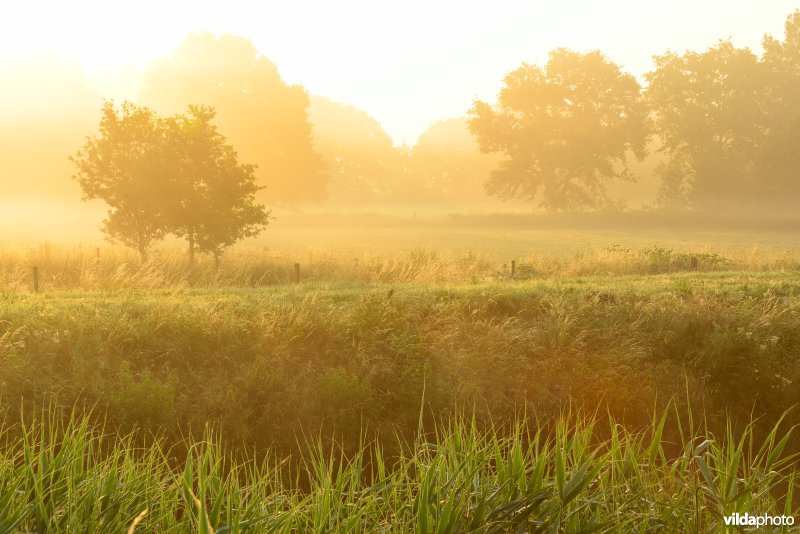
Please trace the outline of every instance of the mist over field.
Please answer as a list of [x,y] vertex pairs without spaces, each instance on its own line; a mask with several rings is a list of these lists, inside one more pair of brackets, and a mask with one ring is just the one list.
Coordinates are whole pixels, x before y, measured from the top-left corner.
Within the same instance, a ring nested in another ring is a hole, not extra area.
[[0,20],[0,532],[553,532],[739,532],[745,526],[794,533],[800,514],[800,85],[800,2],[505,2],[480,8],[459,2],[361,3],[143,2],[80,2],[9,5]]

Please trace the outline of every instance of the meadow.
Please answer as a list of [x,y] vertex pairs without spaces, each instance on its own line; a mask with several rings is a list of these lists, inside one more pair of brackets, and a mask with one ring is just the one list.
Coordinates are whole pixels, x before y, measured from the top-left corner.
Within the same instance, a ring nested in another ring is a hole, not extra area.
[[573,3],[512,2],[482,10],[410,1],[398,6],[315,2],[192,2],[192,6],[97,4],[14,2],[0,40],[0,534],[91,533],[512,533],[519,534],[800,532],[800,180],[800,9],[787,14],[786,3],[661,2]]
[[[0,251],[0,407],[4,418],[0,454],[0,531],[147,532],[303,532],[642,531],[701,532],[725,530],[723,517],[732,513],[799,515],[797,470],[800,367],[800,262],[790,234],[761,235],[751,243],[734,245],[727,238],[649,242],[610,231],[608,244],[581,246],[588,233],[539,232],[552,244],[509,229],[509,248],[463,229],[469,248],[419,249],[395,240],[390,250],[371,250],[368,242],[327,240],[329,249],[300,239],[269,247],[254,244],[229,251],[218,270],[206,257],[190,267],[182,251],[167,245],[143,265],[125,249],[87,246],[41,245]],[[31,268],[39,270],[39,293],[32,291]]]

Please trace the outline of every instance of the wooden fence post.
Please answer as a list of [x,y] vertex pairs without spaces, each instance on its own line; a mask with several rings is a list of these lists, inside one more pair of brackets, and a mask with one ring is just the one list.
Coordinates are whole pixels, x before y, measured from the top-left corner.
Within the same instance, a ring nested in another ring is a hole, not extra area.
[[698,268],[698,259],[696,256],[692,256],[690,260],[690,266],[692,271],[696,271]]
[[34,265],[33,270],[33,282],[34,292],[37,293],[39,292],[39,284],[38,267]]
[[299,283],[300,281],[300,264],[295,262],[294,267],[295,283]]
[[516,264],[515,260],[512,260],[511,263],[511,276],[512,278],[515,277],[516,268]]

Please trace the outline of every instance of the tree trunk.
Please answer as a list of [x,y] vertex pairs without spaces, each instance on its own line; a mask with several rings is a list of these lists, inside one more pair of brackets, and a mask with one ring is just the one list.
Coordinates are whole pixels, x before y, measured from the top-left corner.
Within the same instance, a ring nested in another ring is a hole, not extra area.
[[140,255],[141,263],[144,264],[147,260],[147,248],[145,243],[140,238],[138,245],[138,251]]
[[189,261],[190,265],[194,265],[195,249],[195,239],[194,232],[190,231],[188,234],[189,252]]

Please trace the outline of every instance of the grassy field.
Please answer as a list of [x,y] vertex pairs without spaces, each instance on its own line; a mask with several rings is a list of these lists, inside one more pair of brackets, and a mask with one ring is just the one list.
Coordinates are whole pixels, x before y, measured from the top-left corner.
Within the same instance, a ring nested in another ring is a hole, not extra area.
[[[134,251],[121,247],[76,245],[68,248],[47,243],[34,246],[0,248],[0,292],[29,293],[33,288],[32,268],[37,267],[41,290],[101,290],[209,287],[240,288],[267,287],[295,282],[295,264],[299,264],[301,280],[305,282],[325,283],[475,284],[510,280],[512,260],[517,266],[514,281],[596,275],[655,275],[692,271],[692,257],[697,259],[697,272],[795,272],[800,270],[800,246],[793,247],[791,236],[780,234],[761,238],[752,245],[733,245],[716,233],[714,245],[681,243],[669,246],[631,235],[613,234],[606,244],[588,244],[589,232],[539,232],[548,239],[532,237],[523,231],[511,232],[511,245],[503,245],[503,232],[495,233],[492,238],[472,234],[474,248],[457,247],[441,249],[399,246],[394,236],[403,234],[401,230],[376,229],[390,233],[375,236],[375,240],[396,246],[394,253],[384,253],[367,248],[368,237],[362,234],[349,240],[350,248],[334,246],[344,241],[345,229],[333,229],[326,248],[312,246],[312,242],[295,233],[294,244],[257,247],[252,244],[235,247],[226,253],[218,271],[211,258],[201,256],[195,265],[188,265],[187,255],[175,246],[155,249],[149,262],[142,265]],[[496,252],[497,246],[509,248],[501,253]],[[463,238],[467,238],[471,231],[463,230]]]
[[[0,531],[125,531],[146,508],[136,531],[364,531],[638,531],[703,532],[723,529],[722,516],[736,512],[798,515],[796,461],[800,440],[790,429],[799,422],[800,352],[800,260],[791,246],[744,250],[718,243],[713,246],[609,245],[576,252],[532,252],[517,257],[513,278],[508,260],[489,251],[439,252],[421,248],[386,256],[333,251],[299,260],[295,254],[244,248],[230,252],[218,272],[208,260],[189,267],[180,251],[164,250],[143,266],[125,251],[103,247],[98,262],[94,248],[44,246],[0,251],[0,406],[5,422],[0,461]],[[40,270],[40,293],[31,291],[31,266]],[[301,261],[301,283],[294,283],[293,262]]]

